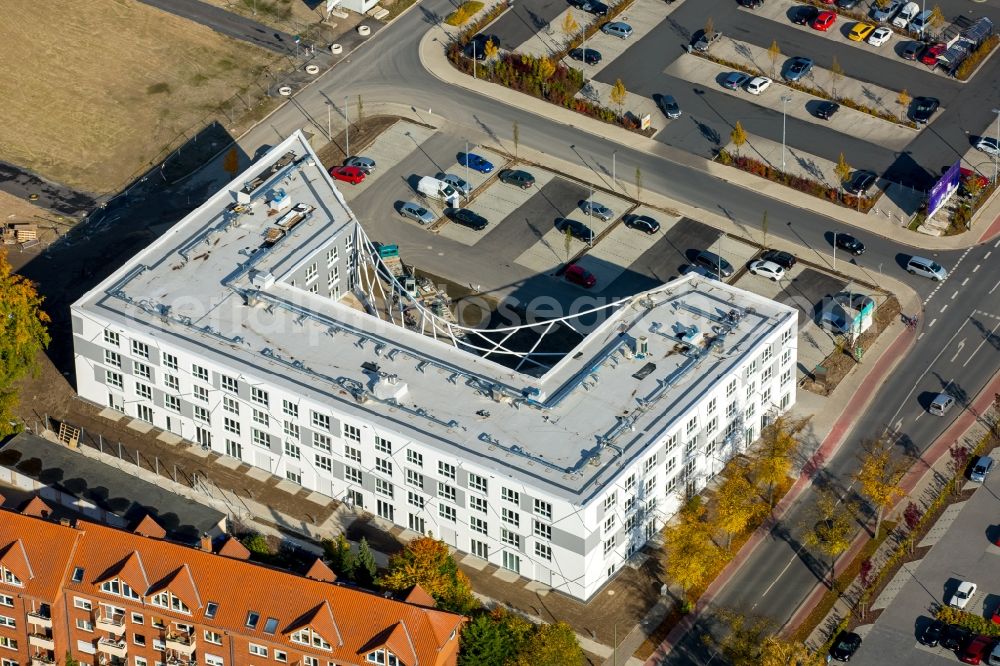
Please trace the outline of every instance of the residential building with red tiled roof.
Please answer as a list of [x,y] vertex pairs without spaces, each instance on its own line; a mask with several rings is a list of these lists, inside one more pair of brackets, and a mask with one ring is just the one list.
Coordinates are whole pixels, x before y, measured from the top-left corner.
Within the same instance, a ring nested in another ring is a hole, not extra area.
[[[232,542],[223,543],[217,553],[81,520],[71,527],[21,513],[0,511],[0,657],[23,666],[47,666],[63,659],[68,651],[84,666],[264,666],[335,666],[380,664],[384,666],[453,666],[457,661],[459,633],[464,617],[432,608],[418,592],[413,604],[337,584],[333,573],[321,562],[312,564],[308,577],[246,561]],[[150,521],[143,521],[144,533],[157,533]]]

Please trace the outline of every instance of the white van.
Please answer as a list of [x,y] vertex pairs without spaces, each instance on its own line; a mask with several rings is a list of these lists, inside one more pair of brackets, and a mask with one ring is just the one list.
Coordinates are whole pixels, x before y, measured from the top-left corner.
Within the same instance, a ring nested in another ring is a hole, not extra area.
[[912,256],[907,263],[906,269],[910,274],[919,275],[938,281],[942,281],[947,277],[948,273],[942,266],[933,260],[917,256]]
[[458,207],[460,195],[452,186],[442,180],[432,177],[423,177],[418,181],[417,188],[418,193],[429,198],[442,200],[449,206]]
[[908,2],[895,17],[892,21],[892,25],[901,29],[906,29],[910,22],[921,12],[920,7],[916,2]]
[[922,34],[929,26],[933,14],[932,10],[926,10],[922,12],[911,21],[909,25],[911,31]]

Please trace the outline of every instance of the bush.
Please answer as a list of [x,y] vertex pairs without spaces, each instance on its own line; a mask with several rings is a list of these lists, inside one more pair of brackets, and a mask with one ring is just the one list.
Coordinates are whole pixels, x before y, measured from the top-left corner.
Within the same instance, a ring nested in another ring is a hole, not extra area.
[[980,634],[992,637],[1000,637],[1000,625],[992,623],[990,619],[971,613],[947,606],[942,606],[935,612],[935,617],[949,624],[953,624],[967,628],[976,634]]
[[963,61],[955,71],[956,78],[962,81],[966,81],[978,67],[1000,43],[1000,35],[994,34],[986,39],[973,51]]
[[447,25],[458,26],[465,24],[469,19],[483,8],[484,4],[476,0],[468,0],[461,5],[443,20]]

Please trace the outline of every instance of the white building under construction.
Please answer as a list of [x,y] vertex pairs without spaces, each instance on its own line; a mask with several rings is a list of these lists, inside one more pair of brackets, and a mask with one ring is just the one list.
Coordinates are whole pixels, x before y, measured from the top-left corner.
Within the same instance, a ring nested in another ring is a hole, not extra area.
[[451,317],[418,301],[412,286],[398,283],[303,137],[296,133],[72,306],[78,392],[84,397],[418,532],[430,533],[463,551],[573,596],[588,599],[662,526],[686,491],[701,489],[729,457],[758,436],[765,422],[795,403],[796,312],[790,307],[694,274],[600,309],[603,321],[566,353],[555,354],[543,343],[517,352],[504,342],[514,333],[545,337],[550,326],[487,333],[458,326]]

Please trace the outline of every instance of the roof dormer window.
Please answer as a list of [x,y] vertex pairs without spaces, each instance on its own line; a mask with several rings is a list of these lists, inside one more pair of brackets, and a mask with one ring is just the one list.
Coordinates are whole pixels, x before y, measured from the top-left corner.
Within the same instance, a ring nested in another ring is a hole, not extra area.
[[402,666],[401,663],[393,653],[385,649],[380,649],[369,653],[366,657],[366,662],[373,664],[377,664],[381,666]]
[[187,614],[191,613],[190,608],[178,597],[168,591],[162,591],[150,598],[150,603],[156,606],[173,610],[182,613]]
[[331,646],[321,635],[314,631],[310,627],[306,627],[291,634],[290,638],[293,642],[304,645],[310,645],[317,648],[329,651],[333,649]]
[[11,570],[0,564],[0,579],[5,583],[23,588],[23,582]]
[[133,589],[125,582],[117,578],[101,583],[101,590],[108,593],[136,600],[141,599],[141,595]]

